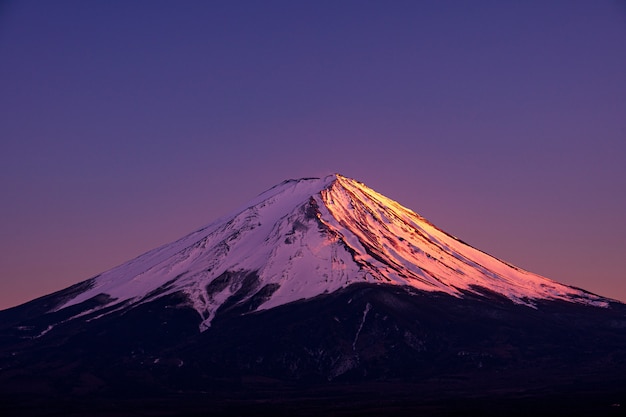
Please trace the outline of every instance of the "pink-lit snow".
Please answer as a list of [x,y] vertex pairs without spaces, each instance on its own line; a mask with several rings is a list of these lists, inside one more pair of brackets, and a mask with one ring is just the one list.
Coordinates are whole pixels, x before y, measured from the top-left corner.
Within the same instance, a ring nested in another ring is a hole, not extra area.
[[[202,329],[207,329],[218,308],[239,289],[240,283],[234,282],[217,292],[208,294],[207,285],[225,272],[257,272],[261,285],[277,284],[278,289],[258,309],[267,309],[298,300],[332,292],[354,283],[363,282],[409,286],[418,290],[443,292],[458,297],[465,291],[480,291],[479,287],[501,294],[515,303],[532,306],[537,299],[562,300],[600,306],[606,306],[606,299],[519,269],[465,244],[434,226],[412,211],[370,189],[360,182],[336,174],[320,179],[288,180],[263,193],[243,208],[177,241],[151,251],[98,276],[91,288],[72,299],[60,308],[76,304],[103,293],[112,297],[111,304],[126,301],[141,303],[162,295],[180,291],[185,293],[194,309],[203,317]],[[163,291],[156,295],[148,295],[161,286]]]

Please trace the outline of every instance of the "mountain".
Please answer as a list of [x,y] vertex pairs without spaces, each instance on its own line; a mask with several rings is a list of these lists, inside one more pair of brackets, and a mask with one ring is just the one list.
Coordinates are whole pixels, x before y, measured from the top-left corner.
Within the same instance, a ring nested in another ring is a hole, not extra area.
[[486,254],[438,228],[419,215],[354,180],[336,174],[321,178],[290,179],[264,192],[242,208],[170,244],[162,246],[102,274],[58,292],[0,312],[0,393],[0,410],[23,415],[49,413],[120,415],[139,407],[166,415],[200,415],[208,408],[215,414],[350,414],[427,411],[431,414],[456,412],[499,415],[513,403],[521,414],[538,408],[566,410],[571,414],[612,415],[626,399],[626,307],[619,302],[533,274]]

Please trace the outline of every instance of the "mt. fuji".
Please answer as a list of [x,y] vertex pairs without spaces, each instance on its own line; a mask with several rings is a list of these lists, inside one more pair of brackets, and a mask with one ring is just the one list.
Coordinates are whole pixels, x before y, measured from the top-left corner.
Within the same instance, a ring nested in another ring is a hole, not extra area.
[[[306,398],[326,385],[357,381],[360,388],[386,380],[420,385],[424,401],[447,402],[437,385],[471,398],[479,391],[495,402],[538,389],[540,399],[555,393],[545,388],[557,385],[556,393],[575,392],[568,385],[578,376],[590,384],[616,382],[601,401],[622,401],[626,379],[626,307],[619,302],[527,272],[472,247],[428,222],[421,216],[352,179],[336,174],[321,178],[288,180],[262,193],[244,207],[172,243],[162,246],[77,285],[0,313],[0,388],[11,394],[8,410],[35,411],[28,395],[34,392],[46,400],[77,395],[89,403],[122,392],[158,393],[170,399],[181,393],[193,397],[194,408],[206,403],[226,413],[224,394],[240,407],[255,403],[257,394],[270,386],[273,393],[285,391],[285,384],[306,384]],[[277,400],[269,410],[286,410],[285,403]],[[369,404],[367,399],[355,400],[356,410]],[[423,401],[413,401],[413,410],[423,406]],[[404,400],[407,392],[393,389]],[[309,410],[313,416],[322,408],[314,407]],[[132,407],[132,395],[124,404]],[[593,409],[596,414],[612,409]],[[519,381],[531,376],[529,384]]]
[[515,303],[533,306],[536,299],[562,300],[606,307],[610,301],[578,289],[569,287],[521,270],[478,251],[440,230],[415,213],[358,182],[339,175],[330,175],[323,179],[311,178],[286,181],[263,193],[242,210],[209,225],[175,242],[152,251],[88,281],[88,289],[54,309],[59,310],[104,295],[108,300],[94,310],[113,305],[123,308],[179,291],[185,295],[203,320],[201,328],[207,328],[219,308],[229,300],[237,304],[248,304],[248,311],[265,309],[335,291],[354,283],[373,283],[406,286],[429,292],[438,291],[462,298],[464,291],[479,293],[485,290],[505,296]]

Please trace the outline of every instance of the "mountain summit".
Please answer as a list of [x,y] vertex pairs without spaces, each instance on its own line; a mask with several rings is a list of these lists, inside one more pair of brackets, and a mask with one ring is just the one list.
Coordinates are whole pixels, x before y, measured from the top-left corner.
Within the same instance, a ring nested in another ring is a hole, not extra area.
[[607,300],[585,291],[564,285],[525,271],[485,254],[437,228],[419,215],[357,181],[335,174],[322,178],[307,178],[285,181],[261,194],[242,209],[173,243],[160,247],[88,281],[86,289],[55,309],[62,309],[96,297],[106,298],[99,308],[115,305],[121,307],[144,302],[176,292],[183,292],[202,319],[202,329],[208,328],[217,311],[225,304],[247,305],[246,311],[265,309],[335,291],[355,283],[374,283],[408,286],[417,290],[443,292],[459,298],[468,293],[492,293],[502,295],[515,303],[534,306],[537,299],[560,300],[607,307]]
[[91,279],[0,313],[0,415],[100,415],[104,416],[151,415],[242,415],[401,415],[509,415],[513,403],[521,415],[613,415],[614,405],[626,404],[626,305],[525,271],[476,249],[436,227],[417,214],[355,180],[337,175],[286,181],[262,193],[244,207],[172,243],[153,250]]

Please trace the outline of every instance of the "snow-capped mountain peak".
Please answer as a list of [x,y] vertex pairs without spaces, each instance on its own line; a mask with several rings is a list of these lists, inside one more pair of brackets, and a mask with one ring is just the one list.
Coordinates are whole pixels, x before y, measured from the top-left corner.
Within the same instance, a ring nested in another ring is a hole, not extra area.
[[240,309],[244,312],[266,309],[332,292],[355,283],[364,282],[408,286],[424,291],[437,291],[460,297],[468,293],[495,292],[516,303],[533,306],[537,299],[561,300],[600,306],[606,305],[607,300],[579,289],[567,286],[517,268],[477,250],[434,226],[419,215],[357,181],[334,174],[325,177],[288,180],[264,192],[242,208],[172,243],[153,250],[92,279],[87,289],[62,305],[58,310],[106,293],[108,299],[98,309],[117,306],[121,309],[177,292],[183,292],[203,320],[201,328],[207,329],[219,309]]

